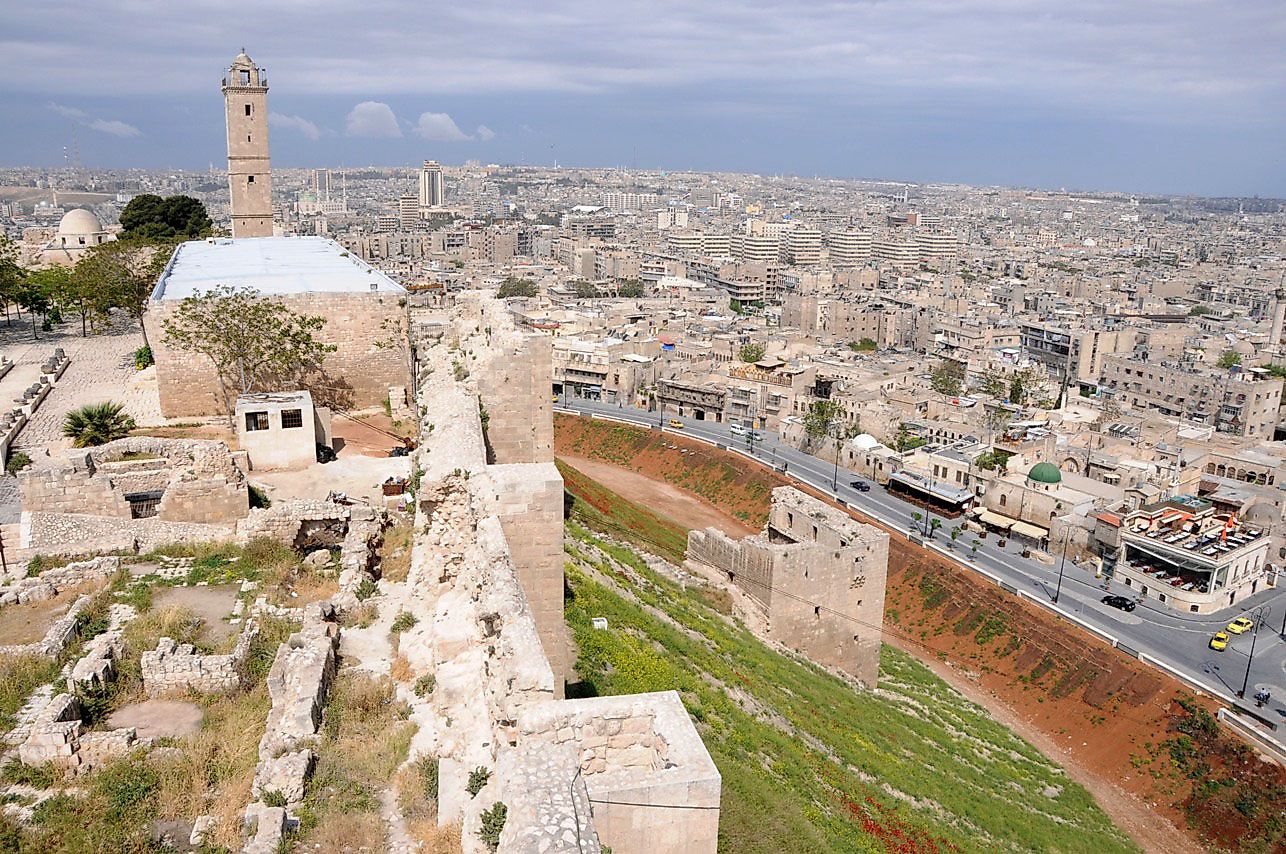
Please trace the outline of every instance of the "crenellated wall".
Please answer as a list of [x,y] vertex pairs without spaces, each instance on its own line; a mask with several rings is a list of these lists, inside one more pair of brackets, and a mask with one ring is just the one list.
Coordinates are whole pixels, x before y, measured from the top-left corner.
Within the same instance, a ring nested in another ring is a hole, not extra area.
[[718,573],[721,579],[742,589],[767,615],[769,637],[825,666],[837,668],[873,687],[878,679],[885,583],[888,559],[888,535],[791,487],[774,488],[768,522],[763,533],[735,541],[716,529],[689,532],[688,561]]

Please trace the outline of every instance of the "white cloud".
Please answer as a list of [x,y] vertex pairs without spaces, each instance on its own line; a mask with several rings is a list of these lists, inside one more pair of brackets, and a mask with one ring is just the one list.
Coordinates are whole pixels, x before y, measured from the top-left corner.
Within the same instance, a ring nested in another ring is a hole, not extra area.
[[270,126],[296,130],[307,138],[315,141],[320,138],[321,132],[316,124],[300,116],[270,112],[269,117]]
[[50,110],[90,129],[111,135],[124,138],[141,136],[141,132],[138,128],[123,121],[95,118],[83,110],[54,102],[50,102],[47,106]]
[[419,120],[414,132],[426,140],[437,141],[461,141],[471,139],[469,135],[465,134],[448,114],[425,112],[420,115]]
[[137,127],[118,120],[95,119],[86,125],[91,129],[123,138],[140,136],[141,132]]
[[402,132],[392,108],[386,103],[374,101],[365,101],[356,105],[346,117],[346,135],[352,137],[385,138],[402,137]]
[[495,132],[485,125],[479,125],[475,132],[478,138],[484,141],[488,141],[492,139],[496,136]]

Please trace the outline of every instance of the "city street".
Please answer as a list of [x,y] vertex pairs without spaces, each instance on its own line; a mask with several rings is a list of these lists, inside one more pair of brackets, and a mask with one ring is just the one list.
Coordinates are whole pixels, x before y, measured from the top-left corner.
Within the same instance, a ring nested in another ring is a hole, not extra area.
[[[1108,592],[1103,581],[1067,560],[1056,605],[1052,601],[1059,583],[1059,559],[1050,566],[1021,555],[1022,547],[1012,541],[1001,549],[995,536],[984,539],[974,555],[969,552],[974,535],[964,534],[952,545],[948,531],[956,523],[947,519],[930,542],[911,514],[925,511],[872,483],[869,492],[860,492],[848,485],[859,476],[841,467],[836,478],[834,466],[779,442],[775,434],[761,429],[762,440],[755,440],[752,457],[785,473],[848,504],[856,510],[973,569],[978,570],[1034,601],[1071,615],[1145,660],[1150,658],[1221,695],[1234,698],[1245,680],[1247,660],[1254,642],[1254,657],[1242,704],[1254,709],[1253,695],[1263,689],[1273,694],[1268,707],[1258,711],[1281,725],[1286,725],[1286,641],[1279,635],[1286,606],[1286,588],[1268,589],[1214,615],[1187,615],[1165,609],[1153,600],[1142,600],[1133,612],[1123,612],[1099,601]],[[680,418],[685,427],[679,431],[667,426],[673,416],[579,398],[559,399],[556,409],[578,414],[595,414],[713,442],[750,454],[745,437],[733,436],[726,424]],[[1227,649],[1219,653],[1209,648],[1210,637],[1237,616],[1247,615],[1266,605],[1270,613],[1254,638],[1252,632],[1231,636]],[[1132,591],[1115,584],[1110,592],[1127,595]]]

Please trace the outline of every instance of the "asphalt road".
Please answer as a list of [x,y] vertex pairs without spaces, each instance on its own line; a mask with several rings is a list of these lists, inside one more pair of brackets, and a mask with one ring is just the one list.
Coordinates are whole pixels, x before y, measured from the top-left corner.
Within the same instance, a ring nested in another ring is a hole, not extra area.
[[[1021,555],[1021,546],[1011,541],[1002,549],[994,535],[983,540],[975,555],[969,548],[974,536],[965,531],[952,548],[948,532],[954,523],[946,519],[931,541],[915,528],[912,513],[924,511],[872,483],[869,492],[860,492],[849,485],[860,476],[840,467],[835,478],[835,466],[779,442],[775,433],[759,430],[762,440],[754,441],[753,458],[780,469],[785,464],[785,474],[840,499],[859,512],[903,532],[955,561],[998,578],[1030,599],[1064,611],[1117,641],[1117,645],[1154,659],[1218,694],[1234,696],[1241,689],[1252,644],[1252,632],[1232,637],[1227,649],[1219,653],[1209,648],[1210,637],[1233,619],[1267,605],[1271,614],[1259,628],[1245,694],[1249,707],[1257,690],[1269,690],[1273,700],[1259,713],[1279,723],[1278,740],[1286,733],[1286,640],[1279,634],[1286,609],[1286,588],[1265,590],[1213,615],[1192,615],[1171,611],[1153,600],[1142,600],[1133,612],[1125,612],[1100,603],[1107,591],[1102,580],[1067,560],[1056,607],[1052,603],[1058,582],[1059,560],[1051,566]],[[745,437],[732,436],[727,425],[681,417],[682,431],[669,427],[669,419],[677,417],[578,398],[560,399],[555,407],[579,414],[598,414],[674,433],[713,441],[749,453]],[[1125,595],[1131,591],[1116,583],[1110,592]]]

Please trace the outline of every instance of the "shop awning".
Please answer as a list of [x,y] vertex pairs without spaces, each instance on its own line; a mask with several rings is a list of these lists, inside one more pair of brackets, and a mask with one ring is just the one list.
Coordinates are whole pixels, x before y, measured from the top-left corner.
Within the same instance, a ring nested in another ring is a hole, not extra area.
[[978,517],[979,521],[991,526],[1006,529],[1015,524],[1016,520],[988,510],[984,510]]
[[1014,521],[1011,528],[1013,533],[1036,540],[1047,539],[1049,535],[1049,530],[1038,526],[1021,521]]

